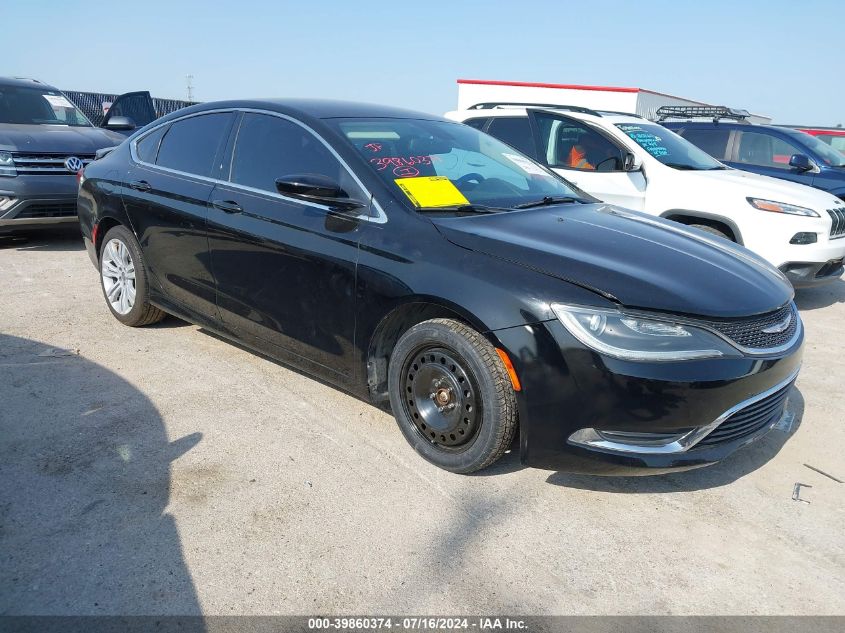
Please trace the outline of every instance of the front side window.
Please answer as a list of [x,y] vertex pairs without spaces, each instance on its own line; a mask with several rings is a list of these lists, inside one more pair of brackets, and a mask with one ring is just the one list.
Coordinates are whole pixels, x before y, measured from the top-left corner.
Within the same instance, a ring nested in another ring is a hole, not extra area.
[[60,91],[34,87],[0,85],[0,123],[10,124],[45,125],[62,125],[76,127],[90,127],[91,123],[86,118]]
[[691,128],[678,133],[685,139],[718,160],[723,160],[727,159],[727,149],[730,136],[730,129],[723,128],[705,129]]
[[[833,167],[845,167],[845,156],[832,146],[813,136],[797,130],[784,130],[784,134],[795,139],[797,145],[809,148],[825,165]],[[804,154],[807,152],[798,150],[793,153],[800,153]]]
[[210,176],[214,159],[227,135],[232,113],[213,113],[191,117],[173,122],[160,143],[156,164],[163,167],[201,176]]
[[339,184],[349,197],[364,201],[366,196],[344,166],[340,162],[314,134],[294,122],[270,115],[245,113],[239,129],[232,163],[231,182],[270,192],[277,192],[275,180],[294,175],[316,175],[326,177]]
[[736,162],[758,166],[783,169],[790,169],[789,162],[792,155],[803,153],[800,149],[778,137],[768,134],[749,131],[742,131],[740,135]]
[[451,122],[408,119],[335,119],[331,123],[355,149],[370,168],[411,208],[426,209],[466,205],[482,205],[504,209],[549,198],[563,197],[578,200],[592,200],[589,196],[513,148],[468,126]]
[[539,112],[535,114],[540,133],[540,147],[549,166],[589,171],[617,171],[622,169],[622,151],[612,142],[589,126],[569,118],[546,113]]
[[643,121],[635,123],[621,123],[616,126],[632,140],[658,161],[670,167],[681,170],[708,170],[725,169],[725,166],[720,163],[707,153],[665,127]]

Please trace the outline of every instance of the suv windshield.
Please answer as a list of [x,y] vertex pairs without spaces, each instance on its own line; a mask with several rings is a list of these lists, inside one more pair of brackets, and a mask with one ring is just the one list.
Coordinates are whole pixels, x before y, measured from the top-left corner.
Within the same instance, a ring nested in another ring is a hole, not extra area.
[[665,165],[678,169],[687,170],[706,170],[725,169],[726,167],[705,152],[668,129],[656,124],[642,123],[621,123],[616,126],[652,156]]
[[0,123],[11,124],[41,124],[62,125],[78,127],[87,127],[92,125],[79,110],[60,92],[56,90],[34,87],[0,85]]
[[409,206],[419,209],[458,207],[469,205],[505,210],[526,204],[563,201],[594,201],[590,196],[511,147],[471,127],[456,123],[410,119],[339,119],[332,122],[382,180],[395,190]]
[[828,144],[809,134],[800,131],[784,130],[787,134],[816,154],[827,166],[838,167],[845,167],[845,155],[833,148]]

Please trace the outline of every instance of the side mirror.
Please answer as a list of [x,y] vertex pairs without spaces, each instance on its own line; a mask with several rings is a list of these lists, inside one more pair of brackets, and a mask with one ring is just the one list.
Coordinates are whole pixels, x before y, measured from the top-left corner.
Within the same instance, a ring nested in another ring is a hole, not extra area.
[[636,155],[630,152],[623,153],[622,162],[622,170],[628,172],[633,171],[637,171],[642,167],[641,163],[637,159]]
[[813,165],[809,157],[805,155],[801,154],[795,154],[790,157],[789,166],[796,169],[800,171],[809,171],[813,169]]
[[311,174],[298,174],[281,177],[275,181],[277,191],[281,194],[302,200],[324,204],[339,210],[348,211],[366,207],[366,203],[356,200],[350,199],[347,193],[332,179],[321,175]]
[[108,120],[104,127],[106,129],[117,131],[135,130],[136,126],[135,122],[130,117],[122,116],[114,116]]

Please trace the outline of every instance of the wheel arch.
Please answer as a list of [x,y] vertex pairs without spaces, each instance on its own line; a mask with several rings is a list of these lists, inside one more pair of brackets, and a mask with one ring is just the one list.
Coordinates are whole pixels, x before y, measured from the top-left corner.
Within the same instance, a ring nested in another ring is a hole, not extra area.
[[743,245],[744,243],[742,235],[736,223],[732,220],[722,215],[700,211],[681,209],[671,209],[660,214],[660,217],[678,222],[687,225],[697,223],[707,224],[718,228],[731,235],[736,243]]
[[114,217],[109,215],[99,219],[95,225],[96,229],[94,237],[93,243],[99,266],[99,260],[105,235],[113,228],[116,226],[126,226],[131,232],[131,227],[128,227],[125,223]]
[[437,318],[449,318],[465,323],[495,343],[484,323],[474,315],[462,307],[441,298],[422,296],[414,296],[393,307],[378,323],[369,337],[365,361],[365,373],[370,397],[375,402],[386,402],[388,398],[387,380],[389,359],[394,348],[403,333],[415,325],[427,320]]

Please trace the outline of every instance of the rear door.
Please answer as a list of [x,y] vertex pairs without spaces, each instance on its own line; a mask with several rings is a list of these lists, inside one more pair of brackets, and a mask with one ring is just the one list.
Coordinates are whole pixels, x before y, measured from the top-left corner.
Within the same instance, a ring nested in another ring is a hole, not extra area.
[[234,119],[233,112],[218,112],[191,116],[154,129],[137,140],[132,147],[133,161],[127,174],[123,191],[124,204],[145,255],[149,271],[152,290],[162,302],[177,312],[201,322],[216,318],[216,299],[214,282],[210,267],[207,233],[207,204],[214,186],[212,178],[220,172],[220,159]]
[[111,118],[118,116],[127,117],[132,120],[136,128],[140,128],[145,126],[158,118],[152,99],[148,91],[139,91],[122,94],[111,104],[100,126],[101,127],[106,127]]
[[646,181],[642,171],[626,171],[622,169],[626,149],[609,136],[586,123],[563,115],[537,110],[530,110],[529,114],[539,153],[538,159],[575,184],[580,188],[603,201],[638,210],[645,209]]

